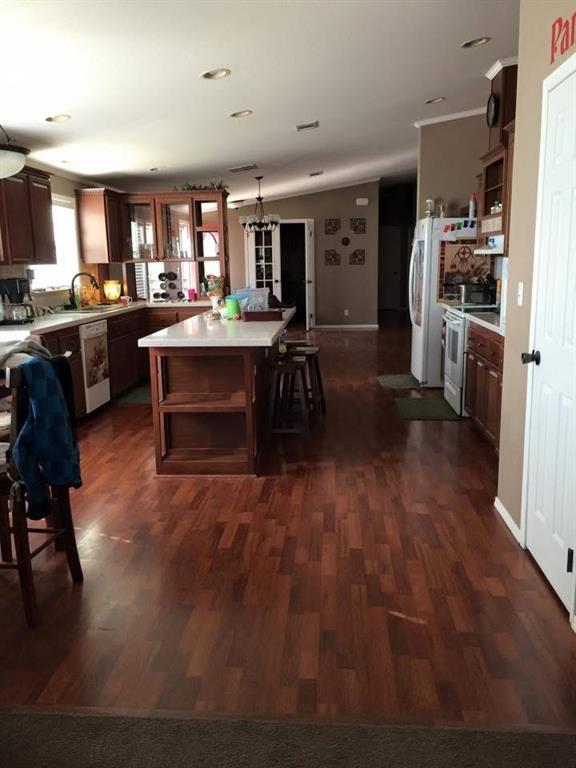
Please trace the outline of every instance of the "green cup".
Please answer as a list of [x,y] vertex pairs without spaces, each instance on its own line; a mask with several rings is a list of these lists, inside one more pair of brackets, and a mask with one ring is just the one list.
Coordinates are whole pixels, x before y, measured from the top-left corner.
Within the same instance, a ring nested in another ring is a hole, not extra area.
[[237,298],[228,295],[225,299],[227,314],[227,319],[233,319],[240,316],[240,306]]

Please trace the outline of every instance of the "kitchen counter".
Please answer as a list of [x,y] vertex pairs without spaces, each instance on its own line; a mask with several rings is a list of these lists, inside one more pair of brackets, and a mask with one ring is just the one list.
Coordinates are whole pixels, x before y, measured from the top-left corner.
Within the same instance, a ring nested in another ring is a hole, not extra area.
[[258,475],[265,440],[269,398],[269,355],[280,335],[295,313],[294,309],[284,310],[282,320],[273,322],[222,320],[210,320],[206,312],[139,339],[139,346],[149,349],[152,405],[157,474],[162,475]]
[[505,336],[505,331],[500,326],[500,314],[493,312],[480,312],[476,313],[470,312],[472,313],[463,313],[469,322],[479,325],[495,332],[502,336]]
[[474,312],[469,310],[465,311],[459,309],[457,305],[453,305],[442,302],[441,306],[452,313],[464,318],[471,322],[486,328],[495,332],[502,336],[505,336],[505,330],[500,326],[501,318],[500,313],[493,311],[482,311]]
[[30,334],[40,335],[46,333],[80,325],[147,308],[168,309],[178,309],[211,308],[211,303],[209,299],[201,299],[194,302],[149,302],[141,300],[132,302],[129,306],[115,305],[108,309],[84,311],[63,311],[37,318],[31,323],[20,325],[0,325],[0,338],[5,340],[25,338]]
[[204,348],[241,347],[271,347],[276,341],[295,313],[295,308],[283,310],[283,321],[258,321],[248,322],[223,319],[211,321],[206,313],[193,317],[144,337],[139,340],[139,347],[158,348],[189,348],[200,347]]

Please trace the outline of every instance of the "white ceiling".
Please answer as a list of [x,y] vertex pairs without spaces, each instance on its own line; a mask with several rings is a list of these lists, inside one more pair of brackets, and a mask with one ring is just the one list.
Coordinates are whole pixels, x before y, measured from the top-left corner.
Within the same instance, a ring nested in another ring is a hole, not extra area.
[[[256,161],[264,177],[263,192],[267,199],[416,171],[417,120],[478,108],[484,104],[490,87],[483,74],[495,60],[517,54],[518,0],[246,0],[181,2],[132,0],[0,2],[2,41],[0,52],[0,122],[20,141],[30,146],[37,161],[127,190],[171,189],[173,184],[222,177],[231,187],[231,200],[255,197],[254,172],[230,175],[227,168]],[[198,77],[202,71],[227,66],[233,73],[225,80],[209,82]],[[478,49],[461,50],[461,41],[482,35],[492,36],[492,42]],[[45,116],[69,112],[73,120],[64,124],[46,124]],[[320,120],[318,131],[296,134],[295,124]],[[255,111],[249,118],[230,119],[229,112],[247,108]],[[426,98],[446,95],[446,102],[426,107]],[[310,179],[308,173],[322,168],[324,175]],[[168,166],[162,173],[149,173],[153,166]]]

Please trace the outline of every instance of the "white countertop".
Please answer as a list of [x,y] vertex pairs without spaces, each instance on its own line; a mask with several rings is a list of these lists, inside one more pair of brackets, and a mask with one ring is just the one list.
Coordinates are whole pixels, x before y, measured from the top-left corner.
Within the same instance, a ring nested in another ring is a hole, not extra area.
[[283,321],[248,321],[220,319],[221,320],[210,320],[207,312],[186,320],[139,339],[139,347],[169,348],[186,347],[271,347],[276,341],[295,313],[295,308],[283,310]]
[[194,302],[156,302],[136,301],[127,306],[115,305],[109,309],[87,311],[83,312],[65,311],[47,315],[40,318],[36,318],[33,322],[20,325],[0,325],[0,340],[23,339],[32,334],[38,335],[108,318],[121,314],[125,314],[147,308],[168,309],[180,309],[207,308],[211,306],[211,301],[207,299],[201,299]]

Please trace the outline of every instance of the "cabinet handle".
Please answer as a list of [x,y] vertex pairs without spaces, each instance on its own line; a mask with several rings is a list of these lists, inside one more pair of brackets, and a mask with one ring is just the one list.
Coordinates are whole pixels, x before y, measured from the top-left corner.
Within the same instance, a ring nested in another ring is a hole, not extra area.
[[497,378],[498,378],[498,374],[495,372],[491,370],[490,369],[489,373],[492,377]]
[[477,361],[477,366],[481,368],[484,368],[485,367],[483,363],[479,361]]

